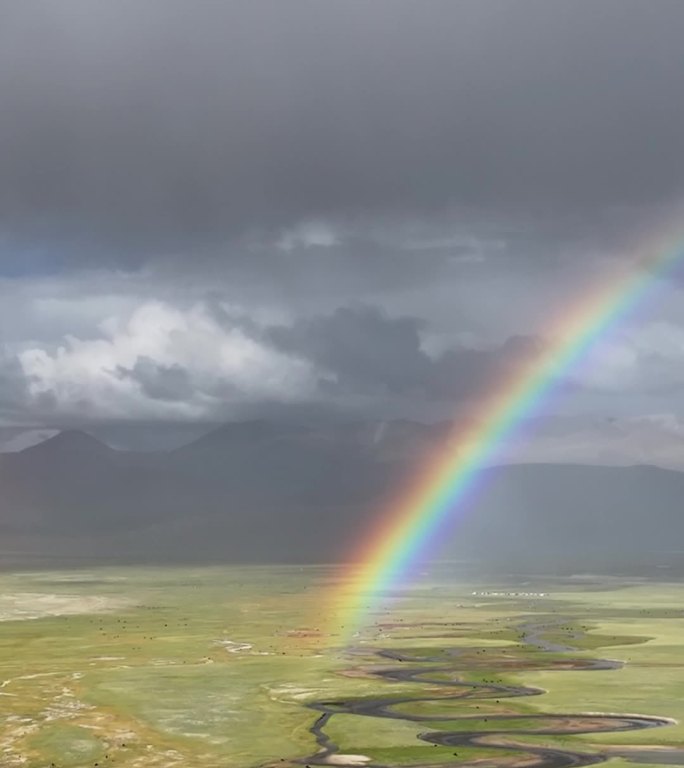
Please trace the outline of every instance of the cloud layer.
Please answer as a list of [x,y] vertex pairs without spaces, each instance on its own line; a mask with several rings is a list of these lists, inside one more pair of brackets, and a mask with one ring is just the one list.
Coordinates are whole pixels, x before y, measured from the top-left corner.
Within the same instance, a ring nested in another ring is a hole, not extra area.
[[251,0],[194,5],[172,0],[109,3],[104,0],[66,0],[37,12],[21,2],[5,8],[0,36],[0,94],[4,116],[0,133],[0,220],[6,239],[62,241],[62,248],[44,259],[70,260],[73,250],[96,244],[109,259],[137,262],[143,253],[197,250],[257,231],[286,229],[312,219],[390,216],[420,217],[449,208],[543,213],[568,224],[579,213],[604,216],[617,209],[667,201],[682,190],[684,109],[678,96],[684,59],[680,38],[684,9],[677,0],[601,0],[592,6],[555,0],[467,0],[463,2],[390,0],[334,2]]
[[[677,216],[684,186],[684,103],[681,98],[683,4],[678,0],[597,0],[591,4],[556,0],[373,0],[236,0],[192,5],[174,0],[64,0],[36,11],[28,3],[7,4],[0,31],[0,421],[3,425],[186,424],[274,413],[447,418],[467,412],[477,395],[550,343],[549,319],[587,293],[607,266],[633,255],[634,243]],[[617,419],[630,432],[659,432],[667,442],[684,416],[684,312],[677,274],[651,304],[598,346],[548,407],[562,420],[569,445],[588,445],[585,421]]]

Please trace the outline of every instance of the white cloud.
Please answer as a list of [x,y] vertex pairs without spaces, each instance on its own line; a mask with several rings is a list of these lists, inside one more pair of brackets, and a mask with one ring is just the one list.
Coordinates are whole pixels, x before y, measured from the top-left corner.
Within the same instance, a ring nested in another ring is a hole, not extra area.
[[[22,369],[29,382],[29,394],[37,404],[49,398],[58,413],[70,415],[94,414],[102,418],[138,418],[149,417],[192,418],[215,417],[241,402],[274,399],[282,401],[296,400],[310,394],[315,384],[314,372],[308,364],[291,358],[249,337],[239,327],[225,328],[200,303],[185,310],[158,301],[147,301],[127,316],[113,315],[100,322],[98,338],[65,337],[56,350],[34,345],[18,354]],[[153,369],[179,371],[188,379],[189,395],[186,399],[152,398],[133,373],[142,359]]]

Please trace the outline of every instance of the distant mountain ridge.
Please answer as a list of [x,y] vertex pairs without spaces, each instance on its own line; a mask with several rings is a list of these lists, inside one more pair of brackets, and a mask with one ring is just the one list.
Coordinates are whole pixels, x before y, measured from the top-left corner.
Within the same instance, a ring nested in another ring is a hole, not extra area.
[[73,455],[93,453],[104,455],[111,454],[114,450],[103,442],[85,432],[78,430],[63,430],[41,442],[27,447],[18,452],[32,457],[43,456],[55,457],[66,455]]
[[[350,558],[373,517],[386,511],[430,455],[444,450],[449,437],[448,424],[424,425],[411,422],[363,422],[308,424],[251,421],[225,425],[173,451],[140,453],[113,449],[83,431],[65,431],[16,453],[0,454],[0,566],[34,561],[68,563],[96,560],[141,562],[171,560],[206,561],[324,562]],[[543,569],[620,568],[650,557],[655,562],[684,545],[684,473],[648,466],[616,467],[530,464],[485,469],[481,492],[466,510],[461,509],[441,555],[464,558],[493,567],[528,567]]]

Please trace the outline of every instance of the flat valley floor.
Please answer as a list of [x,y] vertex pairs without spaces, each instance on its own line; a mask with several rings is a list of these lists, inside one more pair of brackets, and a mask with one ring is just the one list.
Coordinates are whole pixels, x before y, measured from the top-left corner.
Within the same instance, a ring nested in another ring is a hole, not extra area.
[[353,576],[340,567],[109,568],[0,574],[0,764],[5,768],[78,768],[110,766],[125,768],[237,768],[308,765],[535,767],[556,768],[604,763],[611,766],[684,764],[684,582],[580,576],[566,579],[521,578],[485,583],[448,568],[415,578],[368,618],[364,628],[352,634],[338,612],[340,594],[353,586]]

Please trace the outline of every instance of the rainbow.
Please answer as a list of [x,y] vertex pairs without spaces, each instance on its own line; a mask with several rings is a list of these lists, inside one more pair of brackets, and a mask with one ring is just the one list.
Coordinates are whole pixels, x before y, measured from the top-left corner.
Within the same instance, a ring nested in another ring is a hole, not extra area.
[[481,398],[468,419],[468,426],[457,433],[448,450],[424,470],[408,489],[404,489],[401,500],[380,516],[374,529],[366,532],[349,571],[332,603],[337,607],[336,618],[345,637],[363,627],[369,615],[395,586],[404,580],[412,566],[428,554],[437,534],[464,514],[468,502],[477,489],[482,469],[492,464],[506,443],[527,420],[538,412],[552,391],[594,346],[641,304],[677,263],[684,250],[680,235],[641,248],[636,259],[625,260],[620,268],[601,278],[593,290],[571,306],[559,312],[555,322],[550,323],[546,336],[550,340],[543,350],[526,360]]

